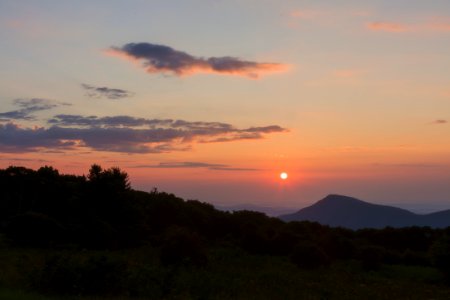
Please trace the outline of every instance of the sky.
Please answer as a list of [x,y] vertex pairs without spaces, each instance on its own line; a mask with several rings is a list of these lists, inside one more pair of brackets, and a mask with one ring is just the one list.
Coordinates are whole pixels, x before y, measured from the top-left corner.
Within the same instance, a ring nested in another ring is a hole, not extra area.
[[[263,206],[302,208],[332,193],[353,196],[367,201],[424,211],[450,209],[450,32],[450,4],[449,0],[343,1],[208,0],[162,1],[145,0],[115,1],[0,1],[0,168],[12,165],[36,168],[49,164],[65,174],[86,174],[93,162],[105,167],[119,167],[129,174],[133,188],[148,191],[155,187],[182,197],[226,206],[247,203]],[[288,179],[280,180],[280,172],[287,172]]]

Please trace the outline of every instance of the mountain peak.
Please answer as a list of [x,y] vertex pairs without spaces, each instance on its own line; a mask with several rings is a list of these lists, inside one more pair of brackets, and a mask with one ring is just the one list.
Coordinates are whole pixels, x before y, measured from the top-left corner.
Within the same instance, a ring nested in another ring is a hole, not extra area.
[[356,203],[367,203],[363,201],[356,198],[343,195],[335,194],[330,194],[323,198],[323,199],[318,201],[317,203],[330,203],[328,204],[334,203],[338,203],[342,204],[349,203],[349,204]]
[[296,212],[291,214],[280,216],[281,219],[287,221],[300,221],[305,220],[318,222],[325,225],[345,227],[353,229],[368,228],[383,228],[387,226],[396,227],[421,226],[440,227],[446,227],[450,225],[450,210],[427,215],[418,215],[406,210],[400,208],[366,202],[352,197],[335,194],[330,194],[321,200],[308,207],[303,208]]
[[330,194],[321,200],[359,200],[353,197],[337,194]]

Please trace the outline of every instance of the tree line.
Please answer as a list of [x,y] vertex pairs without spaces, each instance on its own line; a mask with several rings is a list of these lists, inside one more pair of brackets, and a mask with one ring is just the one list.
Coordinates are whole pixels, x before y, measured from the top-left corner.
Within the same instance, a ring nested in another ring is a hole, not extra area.
[[208,264],[209,249],[226,248],[240,249],[250,254],[286,257],[298,267],[309,269],[328,266],[337,261],[358,260],[366,270],[375,270],[383,264],[397,264],[435,267],[450,278],[450,229],[434,229],[427,227],[419,227],[352,230],[341,228],[333,228],[312,222],[285,222],[258,212],[248,211],[225,212],[215,209],[212,205],[194,200],[184,200],[172,194],[154,189],[148,192],[132,190],[127,173],[116,167],[105,169],[94,163],[86,176],[60,174],[58,170],[50,166],[45,166],[36,170],[13,166],[0,170],[0,231],[3,241],[11,247],[57,249],[83,249],[114,250],[138,248],[146,245],[159,250],[161,263],[168,266],[179,265],[203,266]]

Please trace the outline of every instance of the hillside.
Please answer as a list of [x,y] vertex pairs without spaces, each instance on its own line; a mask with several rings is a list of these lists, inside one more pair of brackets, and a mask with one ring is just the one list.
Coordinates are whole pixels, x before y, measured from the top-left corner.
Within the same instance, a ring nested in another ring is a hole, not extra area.
[[[154,190],[145,192],[132,189],[127,174],[118,168],[103,169],[100,165],[93,165],[86,176],[66,175],[51,167],[47,166],[34,170],[18,166],[0,170],[0,299],[46,299],[41,295],[49,295],[51,299],[122,299],[356,299],[367,297],[373,299],[449,299],[450,259],[450,239],[449,230],[415,227],[355,230],[325,226],[311,222],[287,222],[248,210],[228,212],[215,209],[212,205],[193,200],[186,201],[171,194]],[[312,216],[319,211],[333,222],[343,221],[346,217],[336,218],[347,207],[347,220],[351,213],[359,214],[361,223],[369,224],[374,211],[399,220],[414,219],[416,215],[400,209],[378,206],[348,197],[334,195],[328,197],[306,210]],[[447,211],[428,215],[437,222],[445,223]]]
[[450,226],[450,210],[423,215],[413,213],[407,210],[390,206],[373,204],[355,198],[339,195],[332,194],[310,206],[302,209],[295,213],[279,216],[283,221],[312,221],[335,227],[343,227],[353,229],[394,227],[423,226],[428,226],[438,228]]

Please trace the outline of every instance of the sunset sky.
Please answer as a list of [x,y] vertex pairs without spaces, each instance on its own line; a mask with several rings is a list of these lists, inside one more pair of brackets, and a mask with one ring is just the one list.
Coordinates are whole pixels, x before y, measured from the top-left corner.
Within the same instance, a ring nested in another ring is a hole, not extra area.
[[[147,191],[155,187],[182,197],[223,205],[250,203],[257,205],[300,208],[333,193],[349,195],[368,201],[424,211],[450,208],[450,0],[344,1],[207,0],[201,1],[32,1],[0,0],[0,168],[17,165],[33,168],[51,164],[62,173],[86,174],[93,162],[106,167],[118,166],[129,174],[134,188]],[[278,175],[284,171],[290,176],[282,181]]]

